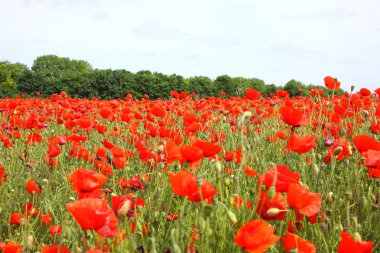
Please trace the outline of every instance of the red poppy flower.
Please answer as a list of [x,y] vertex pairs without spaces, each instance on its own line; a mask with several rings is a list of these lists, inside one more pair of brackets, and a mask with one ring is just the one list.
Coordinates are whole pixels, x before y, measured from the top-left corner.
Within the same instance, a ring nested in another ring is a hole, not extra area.
[[295,183],[293,184],[298,184],[300,179],[300,174],[298,173],[292,172],[287,166],[283,165],[277,165],[277,166],[269,168],[269,170],[260,177],[259,183],[264,184],[267,188],[268,189],[273,185],[275,185],[276,191],[279,192],[287,192],[290,184]]
[[49,227],[50,235],[51,239],[52,238],[56,235],[60,235],[62,231],[62,227],[59,225],[53,225]]
[[9,220],[11,225],[21,225],[22,222],[26,222],[27,221],[23,214],[19,213],[12,213]]
[[311,135],[299,136],[301,135],[292,134],[287,143],[286,148],[290,150],[301,154],[304,153],[308,152],[315,147],[316,147],[317,144],[314,142],[315,138],[315,137]]
[[39,214],[37,206],[33,205],[33,203],[31,202],[29,202],[25,204],[24,203],[23,208],[24,210],[26,215],[29,216],[35,216]]
[[35,181],[31,179],[31,181],[30,179],[26,185],[26,190],[31,194],[39,194],[40,192],[40,188],[36,183]]
[[192,145],[183,145],[182,147],[181,145],[180,152],[181,154],[184,159],[189,162],[194,162],[199,160],[203,158],[204,156],[202,149]]
[[[182,170],[176,174],[171,172],[169,174],[171,185],[174,193],[180,196],[187,196],[190,201],[199,202],[203,199],[210,203],[212,202],[212,197],[219,192],[214,189],[212,184],[205,180],[201,180],[200,190],[196,182],[197,176],[185,170]],[[201,191],[201,196],[199,195]]]
[[372,150],[380,151],[380,143],[369,136],[365,135],[358,135],[353,138],[354,145],[355,145],[359,152],[365,152],[371,149]]
[[79,194],[79,199],[87,197],[99,197],[103,195],[101,188],[107,182],[107,177],[99,173],[94,172],[83,168],[79,168],[71,173],[69,177],[69,181],[73,184],[72,185],[73,190]]
[[48,152],[47,157],[52,158],[58,155],[62,152],[58,146],[54,144],[50,144],[48,150]]
[[68,204],[66,206],[69,212],[71,213],[82,229],[87,230],[94,230],[100,235],[106,237],[113,237],[117,235],[117,228],[118,220],[112,209],[109,207],[106,199],[85,198]]
[[372,247],[375,243],[371,241],[357,241],[352,238],[349,233],[342,231],[341,234],[341,239],[338,248],[338,253],[353,253],[351,252],[360,253],[372,253]]
[[128,194],[126,195],[116,196],[112,196],[112,207],[115,213],[116,213],[118,217],[122,217],[126,215],[131,218],[135,215],[134,214],[135,207],[140,207],[138,206],[144,207],[145,203],[144,199],[136,197],[136,200],[134,194]]
[[258,172],[257,172],[249,167],[250,166],[245,166],[243,170],[245,174],[246,174],[252,177],[257,177],[259,175]]
[[175,143],[173,141],[169,140],[166,144],[165,149],[165,153],[166,161],[168,164],[172,163],[176,161],[179,161],[183,159],[181,154],[179,146]]
[[314,215],[319,212],[319,211],[321,207],[321,198],[320,194],[311,192],[306,188],[303,186],[299,184],[291,184],[290,183],[289,188],[287,195],[287,201],[289,205],[297,210],[302,214],[309,217]]
[[297,109],[292,106],[285,106],[280,108],[279,112],[281,115],[281,119],[286,123],[294,127],[304,126],[307,125],[308,121],[308,119],[303,110],[301,110]]
[[359,91],[359,94],[366,97],[366,96],[370,96],[371,95],[371,91],[365,88],[361,88]]
[[209,157],[213,156],[217,154],[221,151],[221,147],[219,145],[211,143],[211,142],[201,140],[197,139],[192,145],[201,149],[203,152],[204,157]]
[[380,151],[372,150],[368,150],[367,152],[363,152],[362,155],[366,158],[364,164],[367,168],[379,168],[380,166]]
[[261,253],[267,250],[275,243],[279,240],[278,236],[274,234],[274,229],[266,222],[262,220],[253,220],[246,223],[238,230],[236,235],[234,239],[235,244],[236,244],[240,247],[244,248],[248,252],[257,253]]
[[62,245],[55,244],[51,246],[42,246],[41,251],[41,253],[69,253],[71,252],[66,246]]
[[44,214],[41,212],[39,216],[39,219],[43,224],[47,225],[51,223],[52,219],[52,215],[50,214]]
[[20,253],[22,252],[22,248],[20,244],[19,243],[11,242],[7,242],[9,243],[5,244],[2,250],[3,253]]
[[285,235],[281,237],[281,241],[282,245],[286,252],[291,253],[289,252],[294,252],[291,250],[297,249],[297,253],[315,253],[316,249],[313,243],[307,240],[303,240],[302,238],[295,234],[287,232]]
[[260,97],[261,93],[256,90],[252,88],[248,89],[246,91],[246,97],[251,100],[256,100]]
[[337,79],[330,76],[326,76],[324,79],[325,86],[329,89],[332,90],[338,90],[340,87],[340,83]]
[[282,193],[277,192],[273,195],[271,199],[268,196],[268,192],[270,191],[266,190],[268,191],[260,191],[260,199],[257,204],[256,211],[257,214],[264,219],[269,220],[282,220],[285,218],[287,211],[287,205],[286,200],[283,196]]
[[7,178],[2,165],[0,163],[0,186],[2,185],[2,181],[6,181],[7,179]]

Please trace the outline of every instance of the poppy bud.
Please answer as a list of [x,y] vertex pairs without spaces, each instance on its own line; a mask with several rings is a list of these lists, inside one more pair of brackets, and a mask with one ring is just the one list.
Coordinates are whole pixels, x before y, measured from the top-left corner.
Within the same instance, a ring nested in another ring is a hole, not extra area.
[[333,192],[329,192],[326,197],[327,202],[328,201],[332,201],[333,196]]
[[219,174],[222,172],[222,166],[220,162],[218,161],[216,161],[215,164],[216,169]]
[[155,239],[156,238],[152,237],[151,240],[152,241],[151,248],[149,252],[150,253],[158,253],[157,248],[156,250]]
[[270,208],[267,212],[268,215],[270,216],[274,216],[278,215],[281,211],[280,209],[276,208]]
[[252,114],[250,111],[246,111],[242,114],[242,118],[247,119],[251,118]]
[[34,246],[33,245],[34,239],[32,235],[29,235],[26,239],[24,245],[25,248],[29,250],[32,250]]
[[262,184],[260,188],[262,189],[260,190],[265,192],[267,190],[266,185]]
[[234,199],[235,198],[231,197],[228,199],[229,205],[231,205],[231,207],[234,203]]
[[369,112],[367,110],[363,110],[363,112],[365,116],[369,116]]
[[347,146],[349,147],[347,147],[349,155],[352,155],[353,151],[352,149],[354,148],[350,145]]
[[117,211],[117,214],[118,218],[125,217],[127,214],[130,208],[132,202],[130,200],[126,200],[123,204],[121,208]]
[[350,89],[352,93],[355,88],[355,86],[353,84],[350,88]]
[[364,195],[362,198],[362,204],[365,209],[368,205],[368,200]]
[[313,169],[313,174],[316,176],[319,174],[320,170],[317,164],[314,164],[312,165]]
[[172,252],[175,253],[181,253],[182,252],[180,248],[177,243],[173,243],[172,248]]
[[343,149],[340,145],[339,147],[335,148],[333,152],[334,157],[335,156],[338,156],[340,154],[342,154],[340,153],[344,150]]
[[202,178],[198,177],[195,179],[195,180],[198,187],[201,187],[202,185]]
[[355,232],[353,235],[353,239],[358,242],[362,241],[361,234],[360,236],[359,232]]
[[237,222],[238,221],[236,216],[232,211],[228,210],[227,213],[227,214],[229,218],[233,224],[236,224]]
[[206,222],[203,217],[200,217],[199,224],[199,231],[203,234],[205,232],[206,226]]
[[232,183],[231,182],[229,178],[226,178],[224,182],[226,183],[224,184],[228,186]]
[[271,186],[268,191],[268,199],[273,199],[274,196],[276,192],[276,190],[275,186]]

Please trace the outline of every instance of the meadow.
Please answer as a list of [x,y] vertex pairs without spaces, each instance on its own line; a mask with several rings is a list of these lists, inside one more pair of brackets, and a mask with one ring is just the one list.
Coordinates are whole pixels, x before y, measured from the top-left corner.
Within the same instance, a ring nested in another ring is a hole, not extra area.
[[[139,100],[128,94],[124,99],[109,100],[72,98],[63,92],[47,98],[5,98],[0,101],[0,249],[3,253],[18,252],[85,252],[89,253],[114,252],[154,252],[190,253],[201,252],[380,252],[380,141],[380,118],[379,89],[372,93],[366,89],[341,95],[324,96],[322,89],[312,89],[309,96],[290,97],[286,91],[280,90],[275,94],[265,96],[253,89],[248,89],[242,97],[199,98],[194,94],[172,91],[170,99],[149,100],[148,96]],[[327,88],[333,90],[339,88],[339,82],[327,76],[324,80]]]

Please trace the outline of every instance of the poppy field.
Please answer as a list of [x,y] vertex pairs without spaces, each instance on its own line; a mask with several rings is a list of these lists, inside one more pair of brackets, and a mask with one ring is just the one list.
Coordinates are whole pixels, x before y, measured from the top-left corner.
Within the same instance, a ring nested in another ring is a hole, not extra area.
[[[278,90],[276,94],[266,95],[249,88],[242,97],[219,97],[199,98],[194,94],[172,91],[170,100],[150,100],[148,96],[139,101],[128,94],[125,99],[109,100],[71,98],[64,92],[45,98],[4,98],[0,103],[0,253],[19,252],[77,252],[96,253],[109,252],[190,253],[201,252],[336,252],[343,253],[380,252],[380,120],[379,88],[373,93],[364,88],[356,92],[325,96],[322,89],[312,89],[309,96],[290,97],[286,91]],[[341,83],[329,76],[323,79],[329,90],[337,90]]]

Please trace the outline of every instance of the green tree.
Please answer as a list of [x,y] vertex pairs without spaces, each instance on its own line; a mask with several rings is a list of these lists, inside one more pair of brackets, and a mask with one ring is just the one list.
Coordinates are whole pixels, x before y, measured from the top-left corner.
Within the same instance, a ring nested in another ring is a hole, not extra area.
[[64,57],[59,57],[55,55],[45,55],[37,58],[34,62],[31,69],[35,72],[35,81],[40,84],[40,90],[42,94],[46,95],[50,95],[54,93],[58,93],[61,91],[65,91],[70,94],[75,94],[77,90],[81,88],[82,84],[88,76],[92,71],[92,67],[88,62],[81,60],[72,60],[68,58]]
[[227,75],[221,75],[223,76],[219,76],[215,79],[214,83],[217,88],[218,92],[225,91],[227,96],[232,96],[236,95],[236,85],[231,77]]
[[293,79],[285,83],[284,90],[288,92],[291,97],[297,96],[301,95],[304,87],[304,84],[300,82]]
[[14,96],[17,92],[17,85],[15,81],[12,77],[12,68],[10,63],[8,62],[0,62],[0,97],[4,97],[8,96],[9,97]]
[[199,97],[206,96],[213,96],[217,95],[217,89],[214,83],[210,78],[203,76],[198,76],[194,77],[190,77],[188,80],[188,86],[187,90],[183,90],[190,93],[195,92]]

